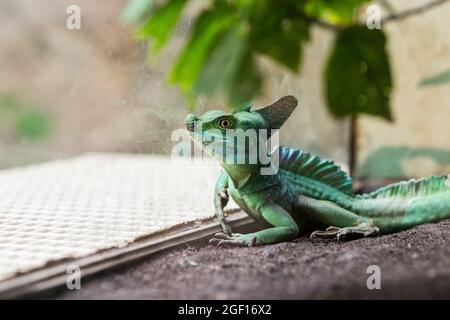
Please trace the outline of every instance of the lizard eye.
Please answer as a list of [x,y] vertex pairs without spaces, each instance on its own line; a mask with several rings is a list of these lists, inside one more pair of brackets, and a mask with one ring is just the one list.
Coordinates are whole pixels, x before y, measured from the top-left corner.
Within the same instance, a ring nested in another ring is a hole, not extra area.
[[228,119],[221,119],[219,122],[219,124],[220,128],[224,129],[228,129],[232,127],[232,120]]

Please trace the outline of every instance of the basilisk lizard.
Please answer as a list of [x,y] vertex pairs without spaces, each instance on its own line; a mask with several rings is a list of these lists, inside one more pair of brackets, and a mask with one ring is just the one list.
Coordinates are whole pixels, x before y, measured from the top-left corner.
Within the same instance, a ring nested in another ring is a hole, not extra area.
[[[352,192],[352,180],[342,169],[331,161],[298,149],[281,147],[271,153],[264,149],[268,141],[262,142],[258,134],[256,140],[249,142],[244,149],[236,148],[236,139],[230,138],[229,132],[256,130],[278,130],[297,106],[297,99],[292,96],[286,96],[264,108],[255,110],[249,105],[234,113],[227,113],[218,110],[208,111],[198,118],[191,113],[186,116],[185,123],[192,139],[205,151],[218,159],[224,171],[216,182],[214,201],[215,211],[224,232],[216,234],[209,242],[219,245],[249,246],[271,244],[290,240],[312,231],[311,237],[342,239],[373,236],[382,233],[389,233],[405,229],[428,222],[434,222],[450,217],[450,176],[434,176],[427,179],[412,180],[386,186],[368,194],[359,195]],[[264,225],[265,229],[257,232],[246,234],[232,233],[224,214],[224,209],[229,199],[229,195],[250,216]],[[262,163],[258,160],[252,163],[235,159],[248,160],[250,143],[258,145],[257,154],[278,155],[278,170],[273,174],[261,174]],[[232,162],[226,152],[231,152]],[[217,147],[218,143],[224,147]]]

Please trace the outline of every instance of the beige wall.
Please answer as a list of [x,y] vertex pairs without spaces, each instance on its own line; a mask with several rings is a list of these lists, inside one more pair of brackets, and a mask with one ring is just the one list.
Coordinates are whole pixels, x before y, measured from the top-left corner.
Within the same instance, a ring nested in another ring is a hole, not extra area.
[[[388,47],[391,58],[394,88],[392,99],[394,122],[390,123],[370,117],[361,117],[358,122],[358,155],[359,173],[368,176],[421,176],[433,174],[445,174],[450,172],[450,83],[438,86],[418,87],[419,80],[450,69],[450,2],[422,14],[400,21],[393,22],[382,27],[388,32]],[[396,0],[391,2],[398,11],[420,5],[429,1]]]
[[[134,42],[131,28],[121,25],[119,17],[126,0],[108,0],[107,6],[102,2],[83,0],[1,0],[0,8],[0,95],[12,93],[28,104],[38,107],[48,115],[52,124],[51,136],[41,141],[26,141],[15,139],[12,135],[0,130],[0,167],[15,165],[92,151],[135,152],[170,152],[170,131],[178,127],[185,111],[178,89],[167,87],[163,81],[171,56],[166,54],[162,62],[153,68],[148,68],[145,45]],[[66,25],[66,8],[72,4],[80,5],[82,16],[81,30],[67,30]]]

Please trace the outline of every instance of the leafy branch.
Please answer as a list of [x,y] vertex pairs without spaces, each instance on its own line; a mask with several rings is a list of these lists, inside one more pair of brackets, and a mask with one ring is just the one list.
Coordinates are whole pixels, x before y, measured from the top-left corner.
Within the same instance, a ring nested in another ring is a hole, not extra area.
[[[395,13],[394,9],[390,3],[386,0],[377,0],[381,5],[388,10],[390,14],[380,20],[381,25],[395,21],[402,20],[422,13],[427,11],[450,0],[435,0],[417,7],[410,9],[404,11],[399,13]],[[304,18],[310,22],[329,30],[336,31],[340,30],[346,27],[346,26],[339,25],[328,22],[327,21],[318,19],[314,17],[310,17],[305,15]],[[364,24],[359,25],[364,27]]]
[[[234,108],[258,95],[261,91],[264,78],[258,62],[258,56],[267,56],[294,72],[298,72],[301,65],[303,49],[310,38],[311,25],[316,25],[332,30],[337,34],[324,72],[325,94],[330,112],[338,117],[363,113],[391,119],[390,96],[392,85],[390,66],[386,45],[387,40],[383,30],[378,29],[370,30],[364,25],[355,23],[356,13],[370,0],[204,0],[201,11],[193,20],[193,28],[190,36],[168,75],[169,83],[178,85],[193,106],[198,96],[212,96],[220,92],[228,98],[230,106]],[[137,24],[136,36],[142,40],[150,40],[149,50],[151,55],[157,55],[167,44],[189,0],[174,0],[158,1],[158,5],[151,6],[153,0],[130,0],[122,16],[123,21]],[[422,6],[396,13],[386,0],[381,0],[383,5],[390,13],[380,21],[387,23],[416,15],[444,3],[449,0],[433,0]]]

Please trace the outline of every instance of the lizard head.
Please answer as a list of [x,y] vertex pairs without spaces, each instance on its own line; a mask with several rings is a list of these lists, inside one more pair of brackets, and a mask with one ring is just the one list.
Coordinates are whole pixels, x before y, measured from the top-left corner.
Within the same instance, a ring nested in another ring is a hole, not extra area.
[[[204,150],[224,162],[224,159],[238,161],[244,157],[248,157],[252,152],[257,154],[260,147],[264,145],[260,140],[263,135],[259,134],[263,128],[266,132],[265,139],[267,140],[273,130],[279,129],[288,118],[297,105],[297,99],[292,96],[285,96],[274,103],[261,109],[253,110],[251,104],[247,104],[235,113],[229,113],[219,110],[211,110],[198,117],[193,114],[188,114],[185,119],[185,125],[195,143],[196,143]],[[252,151],[248,149],[252,146],[260,146]],[[244,148],[238,148],[243,142]]]

